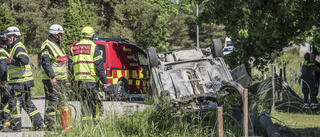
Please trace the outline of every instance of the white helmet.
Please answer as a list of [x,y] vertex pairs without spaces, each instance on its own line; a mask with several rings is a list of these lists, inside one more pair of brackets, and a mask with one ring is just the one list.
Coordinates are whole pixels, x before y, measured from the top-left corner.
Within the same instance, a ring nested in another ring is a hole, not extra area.
[[20,33],[20,31],[17,27],[13,26],[9,27],[6,29],[7,36],[8,35],[9,35],[13,34],[18,36],[22,35]]
[[57,24],[55,24],[51,25],[51,27],[49,29],[49,33],[51,34],[55,34],[64,33],[62,26]]

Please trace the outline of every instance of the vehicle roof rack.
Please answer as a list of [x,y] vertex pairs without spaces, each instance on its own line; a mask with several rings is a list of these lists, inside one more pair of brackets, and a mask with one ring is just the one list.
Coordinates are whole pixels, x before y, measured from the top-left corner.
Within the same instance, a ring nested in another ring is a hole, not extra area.
[[129,39],[125,38],[93,38],[93,41],[106,41],[106,42],[110,41],[123,42],[129,43]]

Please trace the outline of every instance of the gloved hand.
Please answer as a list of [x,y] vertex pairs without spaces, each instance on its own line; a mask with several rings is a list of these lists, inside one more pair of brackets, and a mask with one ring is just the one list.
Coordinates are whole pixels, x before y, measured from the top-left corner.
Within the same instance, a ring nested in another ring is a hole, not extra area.
[[12,58],[8,58],[7,65],[11,65],[11,62]]
[[103,90],[107,90],[108,89],[107,84],[106,82],[104,85],[103,83]]

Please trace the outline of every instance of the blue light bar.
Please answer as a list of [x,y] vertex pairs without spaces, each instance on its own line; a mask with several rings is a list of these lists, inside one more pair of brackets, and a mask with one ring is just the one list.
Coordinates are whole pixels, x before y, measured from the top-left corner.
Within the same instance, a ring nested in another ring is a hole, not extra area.
[[101,39],[99,38],[93,38],[93,41],[99,41]]
[[121,38],[93,38],[93,41],[107,41],[105,42],[112,41],[117,41],[118,42],[123,41],[128,43],[129,41],[129,39]]

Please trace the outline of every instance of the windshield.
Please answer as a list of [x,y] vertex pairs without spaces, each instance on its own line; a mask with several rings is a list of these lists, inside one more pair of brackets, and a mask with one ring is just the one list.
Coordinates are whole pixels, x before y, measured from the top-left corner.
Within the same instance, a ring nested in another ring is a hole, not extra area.
[[233,46],[235,44],[231,41],[228,41],[226,42],[227,46]]

